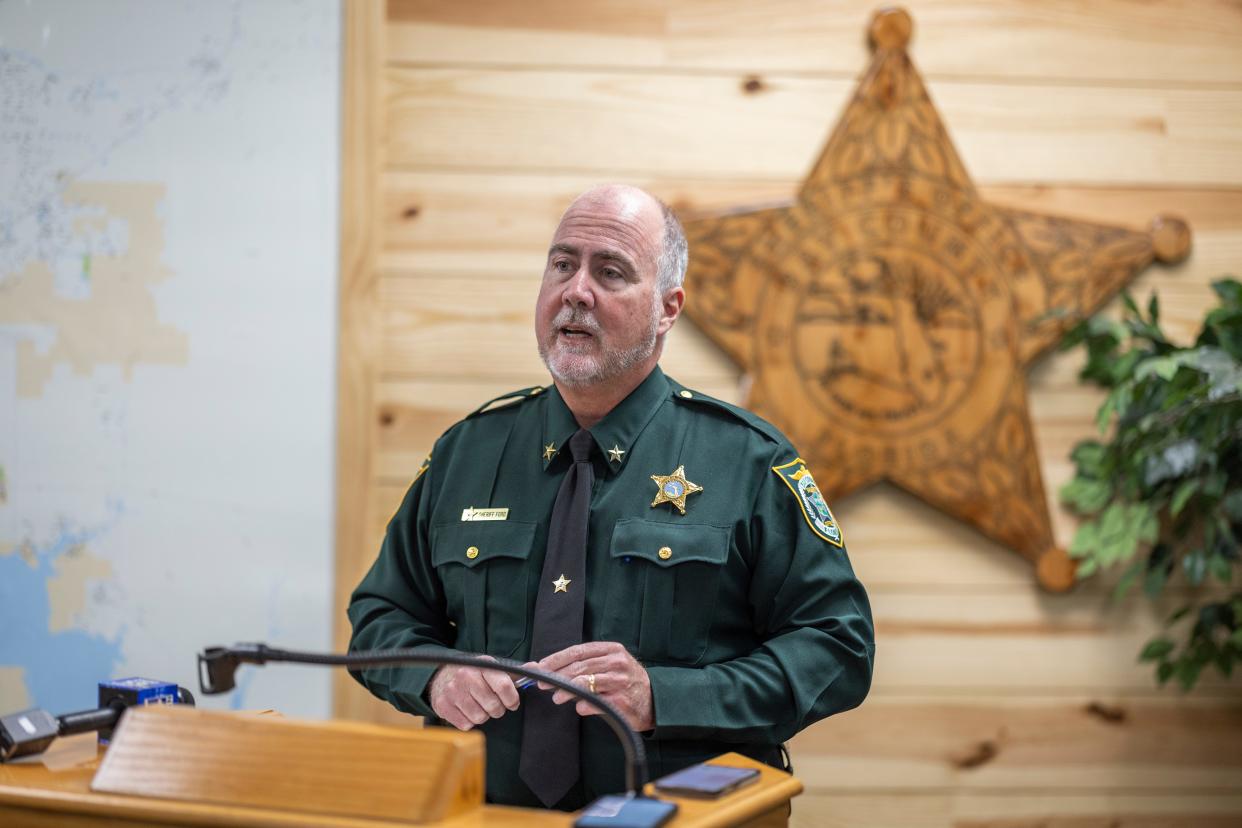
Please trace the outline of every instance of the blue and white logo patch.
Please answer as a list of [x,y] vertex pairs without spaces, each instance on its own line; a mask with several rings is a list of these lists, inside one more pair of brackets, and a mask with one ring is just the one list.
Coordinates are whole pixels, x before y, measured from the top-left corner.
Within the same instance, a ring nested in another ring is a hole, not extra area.
[[788,463],[772,467],[795,495],[808,523],[816,534],[833,545],[843,549],[843,539],[839,528],[811,473],[803,459],[799,457]]

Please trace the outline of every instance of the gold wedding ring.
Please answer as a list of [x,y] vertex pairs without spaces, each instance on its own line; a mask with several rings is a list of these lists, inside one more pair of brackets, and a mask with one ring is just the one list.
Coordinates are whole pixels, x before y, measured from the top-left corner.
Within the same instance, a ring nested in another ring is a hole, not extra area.
[[594,693],[596,692],[596,678],[594,674],[587,674],[587,683],[589,692]]

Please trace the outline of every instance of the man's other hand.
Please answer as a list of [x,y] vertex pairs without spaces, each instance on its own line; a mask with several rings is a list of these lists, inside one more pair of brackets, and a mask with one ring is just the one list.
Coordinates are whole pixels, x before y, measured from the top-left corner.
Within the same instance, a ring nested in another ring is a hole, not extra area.
[[[646,669],[618,642],[589,642],[572,646],[547,656],[536,664],[530,666],[560,675],[587,689],[593,689],[621,713],[634,730],[642,732],[654,728],[650,682]],[[575,708],[579,716],[598,715],[601,711],[584,701],[579,701]],[[557,690],[552,697],[555,703],[562,704],[575,698],[563,690]],[[540,684],[541,688],[548,689],[548,685]]]
[[[520,704],[519,693],[510,676],[504,672],[452,665],[445,665],[437,670],[429,683],[428,698],[432,708],[438,716],[460,730],[467,731],[491,718],[499,718],[509,711],[517,709]],[[495,660],[489,656],[478,656],[485,659]]]

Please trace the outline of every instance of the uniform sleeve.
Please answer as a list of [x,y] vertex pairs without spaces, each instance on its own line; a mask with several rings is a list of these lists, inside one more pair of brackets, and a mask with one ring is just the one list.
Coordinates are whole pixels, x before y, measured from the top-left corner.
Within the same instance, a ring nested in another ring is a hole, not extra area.
[[[413,483],[400,507],[390,522],[379,555],[352,595],[347,613],[352,626],[349,650],[403,648],[433,645],[439,648],[451,647],[455,637],[445,609],[445,599],[430,559],[428,523],[430,515],[428,469]],[[350,674],[371,692],[401,710],[424,716],[435,716],[423,696],[424,689],[437,668],[433,666],[411,665],[405,666],[366,668]]]
[[[753,565],[749,596],[755,626],[764,643],[746,656],[702,667],[648,667],[653,696],[655,727],[650,738],[709,739],[727,742],[781,743],[816,721],[860,704],[869,690],[874,656],[874,630],[868,599],[849,562],[845,549],[824,539],[812,529],[796,496],[777,473],[769,470],[760,485],[748,532]],[[792,452],[772,465],[795,458]]]

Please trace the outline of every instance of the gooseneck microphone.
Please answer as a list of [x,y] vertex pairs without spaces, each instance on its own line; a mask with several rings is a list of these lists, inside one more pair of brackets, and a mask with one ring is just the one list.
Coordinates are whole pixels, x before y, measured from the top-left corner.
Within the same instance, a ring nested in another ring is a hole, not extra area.
[[39,708],[33,708],[0,717],[0,762],[45,751],[56,738],[90,732],[99,732],[101,742],[106,742],[126,709],[133,706],[152,704],[195,704],[194,697],[189,690],[172,683],[140,678],[114,680],[98,684],[98,708],[55,716]]
[[535,680],[566,691],[599,710],[621,743],[625,756],[627,793],[643,798],[642,789],[648,780],[647,760],[641,739],[612,705],[599,696],[555,674],[526,667],[516,661],[500,658],[494,660],[436,648],[404,648],[358,651],[343,655],[300,652],[272,648],[260,643],[243,643],[230,648],[208,646],[198,657],[200,688],[207,695],[226,692],[235,686],[235,671],[241,663],[261,665],[269,661],[319,665],[342,666],[353,668],[415,664],[460,666],[494,670]]

